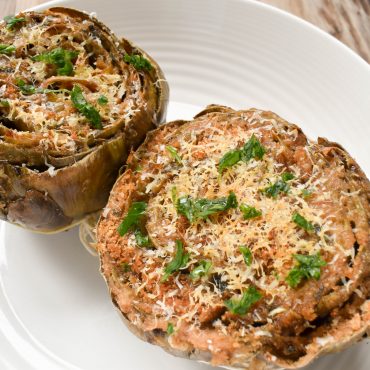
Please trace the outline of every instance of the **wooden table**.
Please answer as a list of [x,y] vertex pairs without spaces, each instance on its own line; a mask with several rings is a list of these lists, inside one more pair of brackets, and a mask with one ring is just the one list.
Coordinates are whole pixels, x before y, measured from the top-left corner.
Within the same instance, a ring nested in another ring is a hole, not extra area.
[[[307,20],[333,35],[353,49],[366,60],[370,63],[370,0],[259,0],[265,3],[284,9]],[[14,14],[29,7],[46,2],[46,0],[0,0],[0,17],[10,14]]]

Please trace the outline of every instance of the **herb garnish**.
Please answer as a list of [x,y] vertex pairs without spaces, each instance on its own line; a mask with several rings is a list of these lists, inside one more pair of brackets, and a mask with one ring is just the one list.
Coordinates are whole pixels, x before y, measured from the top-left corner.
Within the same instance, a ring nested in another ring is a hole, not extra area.
[[131,64],[136,70],[141,71],[149,71],[153,68],[152,67],[151,63],[147,59],[140,55],[136,55],[132,54],[132,55],[127,54],[125,55],[124,56],[124,61],[129,64]]
[[119,226],[117,230],[120,236],[124,236],[132,227],[137,227],[141,217],[143,216],[145,212],[147,207],[147,203],[145,202],[133,202],[129,209],[127,214]]
[[16,48],[12,45],[0,44],[0,54],[10,55],[10,54],[14,52]]
[[102,95],[98,98],[98,101],[97,99],[98,104],[102,105],[106,105],[108,102],[108,100],[106,96]]
[[15,81],[17,86],[24,95],[31,95],[36,93],[36,87],[33,85],[26,84],[25,80],[19,79]]
[[292,217],[292,221],[299,226],[308,232],[312,232],[314,229],[314,228],[313,224],[297,212],[295,212]]
[[4,17],[4,20],[7,25],[7,29],[10,30],[12,30],[14,26],[18,25],[17,24],[25,22],[27,20],[23,17],[20,17],[18,18],[12,15],[9,15]]
[[77,57],[78,53],[77,51],[72,51],[66,50],[62,48],[57,48],[52,51],[37,55],[32,58],[35,61],[43,62],[48,64],[52,64],[56,66],[58,75],[62,75],[69,76],[73,74],[73,67],[72,60]]
[[202,260],[201,260],[197,266],[191,271],[190,276],[193,280],[200,278],[202,276],[207,275],[209,271],[212,266],[212,264],[210,261]]
[[101,121],[101,117],[98,111],[90,104],[86,100],[82,93],[81,89],[78,85],[74,85],[71,94],[71,99],[76,109],[89,120],[93,127],[97,129],[102,129],[103,127]]
[[262,294],[254,287],[253,286],[248,288],[248,290],[244,292],[242,297],[240,300],[238,299],[233,298],[224,302],[225,306],[234,314],[241,315],[245,315],[249,310],[253,304],[254,304],[262,298]]
[[250,249],[248,247],[244,246],[240,246],[239,249],[239,250],[242,254],[244,259],[245,264],[248,266],[250,266],[252,262],[252,253]]
[[189,259],[189,254],[184,252],[183,244],[180,240],[176,240],[176,254],[174,257],[165,268],[164,270],[164,274],[161,279],[161,282],[164,282],[168,280],[169,276],[180,269],[185,267]]
[[229,197],[223,197],[211,200],[203,198],[193,200],[193,199],[188,196],[182,197],[178,199],[176,204],[177,212],[187,217],[187,218],[191,223],[199,219],[206,219],[208,216],[216,213],[225,211],[231,208],[236,208],[238,205],[238,203],[234,192],[230,192]]
[[174,328],[172,323],[168,323],[166,332],[167,332],[168,335],[172,335],[174,332]]
[[289,286],[293,288],[297,287],[303,279],[308,279],[313,278],[319,280],[321,273],[321,268],[327,264],[321,257],[319,253],[315,255],[305,255],[297,254],[293,255],[294,259],[298,262],[295,267],[291,269],[288,275],[285,279]]
[[242,149],[235,149],[228,152],[222,157],[218,165],[218,171],[222,174],[225,169],[234,165],[240,161],[249,162],[252,158],[261,160],[266,151],[258,139],[253,134],[246,144],[244,145]]
[[178,153],[176,149],[172,146],[169,145],[164,148],[168,151],[169,155],[170,153],[171,158],[175,160],[178,164],[182,164],[182,162],[181,158]]
[[0,99],[0,105],[7,108],[11,106],[10,105],[9,101],[4,99]]
[[309,189],[303,189],[301,193],[302,197],[305,199],[310,198],[313,192],[313,191]]
[[148,235],[144,235],[140,229],[137,229],[134,234],[135,234],[135,238],[136,242],[140,247],[144,247],[146,248],[151,247],[151,243]]
[[280,179],[278,180],[273,184],[261,190],[261,192],[265,194],[267,196],[273,198],[275,198],[281,193],[287,194],[290,189],[290,185],[286,182],[294,179],[294,175],[288,172],[286,172],[281,175],[281,181]]
[[131,268],[130,266],[127,262],[123,262],[120,266],[121,271],[125,273],[129,272],[130,270],[131,272]]
[[262,215],[262,212],[254,207],[245,204],[241,204],[239,209],[242,211],[244,220],[245,219],[250,219],[258,217]]

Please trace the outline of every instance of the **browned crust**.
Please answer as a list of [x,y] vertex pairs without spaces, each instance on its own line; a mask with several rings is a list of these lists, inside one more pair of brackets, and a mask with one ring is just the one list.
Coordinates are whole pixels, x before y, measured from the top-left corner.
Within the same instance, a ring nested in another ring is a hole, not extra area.
[[[323,294],[317,301],[314,312],[302,313],[320,320],[320,315],[324,318],[331,315],[332,319],[322,324],[317,324],[316,334],[308,334],[305,344],[305,353],[293,359],[279,355],[279,349],[273,347],[269,340],[261,340],[261,345],[243,344],[231,337],[223,338],[222,353],[217,354],[205,346],[199,344],[196,338],[215,338],[213,331],[205,327],[200,330],[193,327],[189,333],[186,325],[180,327],[176,335],[170,336],[166,334],[166,322],[159,321],[155,324],[151,318],[151,308],[143,301],[135,304],[135,292],[129,284],[129,280],[120,280],[117,270],[117,264],[126,252],[116,229],[133,200],[137,199],[137,191],[141,192],[143,188],[133,170],[156,150],[156,143],[173,145],[177,137],[189,127],[193,127],[198,119],[199,125],[213,121],[231,120],[249,111],[234,111],[227,107],[211,105],[196,116],[196,121],[180,121],[170,123],[151,133],[141,147],[128,159],[128,169],[116,182],[107,205],[108,215],[101,218],[97,228],[98,246],[101,262],[101,271],[107,283],[114,303],[123,315],[125,322],[131,330],[142,339],[157,345],[176,355],[209,362],[219,365],[237,368],[266,369],[281,367],[294,369],[305,366],[322,354],[340,351],[360,340],[366,334],[370,335],[370,269],[369,214],[370,183],[358,165],[340,145],[319,138],[317,143],[312,143],[319,158],[324,159],[328,168],[336,163],[342,163],[344,170],[342,180],[348,183],[348,192],[358,190],[360,195],[356,199],[363,208],[356,215],[354,203],[348,202],[347,214],[342,214],[345,226],[350,219],[356,221],[357,229],[352,234],[360,248],[354,263],[355,267],[351,275],[354,280],[354,287],[349,289],[335,287],[335,293]],[[294,310],[289,310],[276,316],[273,323],[277,342],[281,341],[283,347],[287,342],[283,332],[285,323],[293,323],[291,315],[297,315]],[[306,299],[313,292],[325,289],[321,282],[310,281],[297,292],[291,295],[291,299]],[[329,284],[334,284],[334,273],[328,266],[324,276]],[[289,125],[297,129],[299,133],[296,140],[305,145],[305,136],[297,126]],[[265,112],[265,116],[274,117],[283,125],[289,124],[270,112]],[[135,315],[143,315],[140,324],[135,324],[134,319]],[[292,336],[299,336],[303,329],[299,329],[300,319],[296,322],[298,332]],[[131,254],[132,261],[136,261],[137,256]],[[286,156],[281,159],[288,162],[290,157]],[[343,236],[348,231],[344,225]],[[347,243],[347,239],[342,239],[343,245]],[[323,342],[318,340],[324,336]],[[363,295],[361,299],[357,294]],[[339,263],[338,268],[343,268]]]
[[[91,148],[87,151],[72,156],[54,157],[53,154],[41,152],[39,148],[19,148],[2,142],[0,146],[0,218],[38,232],[56,232],[72,226],[81,221],[85,215],[100,209],[105,205],[107,198],[121,167],[124,163],[130,150],[140,144],[149,130],[164,121],[168,102],[169,90],[162,71],[156,62],[146,53],[125,39],[118,40],[106,26],[91,16],[78,10],[58,7],[44,11],[49,14],[65,14],[80,21],[87,20],[91,21],[104,39],[111,47],[111,53],[118,59],[122,59],[125,53],[142,55],[149,59],[153,67],[150,72],[143,72],[142,95],[148,105],[140,109],[125,128],[119,126],[104,130],[96,137],[97,143],[89,143]],[[38,166],[45,167],[45,161],[55,167],[55,174],[44,170],[39,172],[27,167]],[[25,168],[22,163],[29,163]]]

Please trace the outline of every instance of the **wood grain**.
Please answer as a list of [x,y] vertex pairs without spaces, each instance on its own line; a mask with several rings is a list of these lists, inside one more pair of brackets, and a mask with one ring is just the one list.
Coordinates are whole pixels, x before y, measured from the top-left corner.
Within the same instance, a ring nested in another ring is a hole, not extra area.
[[[260,0],[261,2],[278,7],[298,16],[312,23],[331,34],[350,47],[366,60],[370,63],[370,0]],[[10,14],[14,14],[24,9],[46,2],[46,0],[0,0],[0,17]]]

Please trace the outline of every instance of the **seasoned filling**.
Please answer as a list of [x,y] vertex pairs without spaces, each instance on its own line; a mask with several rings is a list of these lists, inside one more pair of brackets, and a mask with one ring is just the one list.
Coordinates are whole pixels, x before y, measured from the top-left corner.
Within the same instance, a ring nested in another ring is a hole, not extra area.
[[369,295],[369,183],[359,168],[343,150],[322,140],[318,143],[309,141],[298,127],[284,121],[273,113],[256,110],[236,112],[230,109],[218,108],[215,113],[201,114],[192,122],[170,124],[154,133],[130,159],[128,169],[116,184],[102,220],[98,228],[99,249],[102,260],[102,268],[116,302],[130,322],[144,332],[160,329],[167,332],[169,346],[178,349],[209,351],[216,364],[239,364],[261,352],[268,360],[292,363],[309,354],[319,338],[337,335],[335,329],[370,306],[366,300]]

